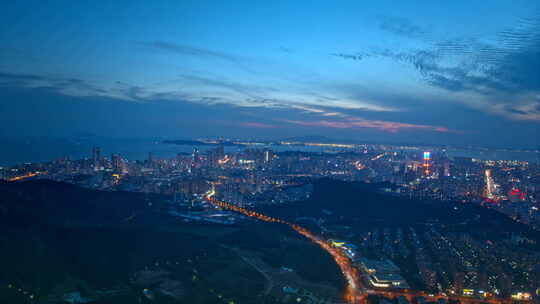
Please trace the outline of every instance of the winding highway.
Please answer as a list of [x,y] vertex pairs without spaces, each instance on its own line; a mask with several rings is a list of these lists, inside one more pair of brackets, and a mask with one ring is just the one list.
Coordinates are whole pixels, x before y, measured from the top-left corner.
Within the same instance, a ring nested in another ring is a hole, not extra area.
[[317,236],[307,229],[301,226],[276,218],[272,217],[253,211],[213,198],[215,193],[212,189],[204,198],[213,205],[223,209],[232,211],[267,222],[278,223],[290,226],[294,230],[318,245],[332,256],[334,260],[339,267],[341,272],[347,281],[347,286],[344,298],[351,304],[367,303],[367,292],[361,282],[358,271],[352,264],[349,258],[340,250],[331,246],[324,240]]
[[362,284],[361,274],[357,268],[353,266],[351,261],[341,250],[330,245],[326,241],[305,228],[296,224],[291,223],[278,218],[272,217],[231,204],[214,198],[215,191],[211,190],[204,198],[213,205],[223,209],[232,211],[267,222],[278,223],[290,226],[295,231],[315,243],[331,255],[338,266],[347,282],[347,287],[344,297],[347,302],[351,304],[367,304],[367,295],[378,295],[390,298],[396,298],[402,295],[412,303],[413,299],[423,297],[428,301],[436,301],[440,299],[458,301],[463,304],[479,304],[483,303],[494,304],[508,304],[519,303],[521,304],[532,303],[532,301],[524,300],[519,301],[507,298],[504,299],[492,297],[482,299],[457,295],[449,296],[445,294],[429,294],[425,292],[407,289],[403,290],[396,289],[390,290],[368,289]]
[[38,176],[39,175],[43,175],[48,173],[46,172],[30,172],[23,175],[13,177],[6,179],[9,182],[21,181],[22,180]]

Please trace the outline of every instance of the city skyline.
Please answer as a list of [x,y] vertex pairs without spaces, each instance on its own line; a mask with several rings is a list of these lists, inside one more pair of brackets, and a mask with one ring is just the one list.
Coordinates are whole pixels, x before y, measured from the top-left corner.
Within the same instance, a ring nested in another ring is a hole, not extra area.
[[320,2],[299,3],[281,2],[266,3],[254,2],[217,3],[205,2],[159,2],[140,5],[119,2],[101,5],[55,1],[51,3],[8,4],[2,17],[11,26],[0,29],[0,95],[0,119],[13,128],[4,128],[0,136],[74,136],[87,133],[116,137],[166,137],[186,138],[219,135],[235,137],[283,138],[316,134],[341,139],[438,144],[480,145],[535,148],[539,146],[540,98],[539,67],[540,37],[540,11],[536,1],[473,3],[461,1],[440,5],[424,1],[408,4],[385,1],[367,6],[351,1],[335,4]]
[[[171,220],[190,229],[207,226],[209,230],[198,237],[206,236],[218,225],[222,229],[245,227],[260,221],[287,228],[329,255],[342,275],[344,285],[338,296],[348,303],[370,303],[374,300],[396,299],[401,303],[453,303],[532,304],[538,294],[539,257],[535,250],[539,244],[540,216],[538,206],[540,163],[516,160],[484,159],[449,155],[446,149],[376,145],[342,145],[315,143],[305,145],[336,147],[336,151],[314,152],[296,150],[294,145],[281,151],[256,143],[231,147],[231,143],[205,142],[206,151],[192,145],[190,153],[179,153],[171,157],[158,157],[151,151],[142,159],[132,159],[116,153],[106,154],[101,147],[93,146],[82,159],[65,158],[0,167],[0,187],[12,188],[41,187],[42,191],[52,191],[62,201],[67,193],[92,190],[96,193],[116,193],[120,196],[141,194],[146,211],[136,214],[132,200],[128,212],[122,211],[121,222],[131,227],[144,216],[151,216],[154,207],[161,221]],[[287,294],[296,294],[301,299],[323,299],[332,293],[308,288],[301,292],[302,281],[281,275],[296,271],[288,259],[277,272],[264,262],[245,257],[246,264],[264,273],[267,283],[263,296],[249,291],[250,298],[277,296],[284,303],[290,303]],[[177,300],[182,299],[180,284],[176,283],[165,288],[149,289],[159,294],[166,292]],[[238,234],[232,239],[237,252],[244,251]],[[86,204],[83,200],[66,208],[77,210]],[[175,141],[176,145],[195,144],[197,141]],[[266,254],[276,249],[266,250],[258,245],[256,251]],[[121,200],[104,205],[121,208]],[[160,272],[164,267],[154,263],[151,269]],[[289,250],[280,247],[279,254],[287,254]],[[123,289],[121,293],[130,294],[130,289]],[[90,221],[85,214],[83,221]]]
[[107,1],[8,1],[2,4],[0,38],[0,219],[0,303],[25,304],[95,303],[138,304],[299,304],[540,304],[540,0],[445,1],[261,0],[211,1],[207,0]]

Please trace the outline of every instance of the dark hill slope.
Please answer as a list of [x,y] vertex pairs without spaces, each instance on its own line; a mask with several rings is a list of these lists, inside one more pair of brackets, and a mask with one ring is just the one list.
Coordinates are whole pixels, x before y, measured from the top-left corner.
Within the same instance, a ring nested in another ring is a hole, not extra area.
[[357,227],[380,227],[412,225],[421,225],[437,223],[471,232],[501,233],[518,232],[534,233],[524,225],[516,223],[506,216],[497,212],[475,204],[467,203],[413,200],[381,192],[380,187],[388,185],[353,182],[345,182],[328,179],[322,179],[314,182],[314,192],[308,200],[301,202],[269,207],[265,208],[264,212],[294,220],[301,217],[325,218],[328,223],[342,224]]
[[84,189],[70,184],[44,180],[29,181],[13,183],[0,183],[0,211],[1,225],[17,226],[22,225],[36,225],[43,224],[60,226],[65,225],[104,226],[123,223],[125,219],[133,215],[137,216],[136,224],[149,224],[158,218],[156,214],[160,209],[161,198],[157,196],[148,197],[141,193],[107,192]]
[[[29,303],[28,296],[31,292],[37,297],[33,303],[61,303],[46,301],[51,295],[60,297],[68,292],[79,291],[85,295],[99,300],[91,303],[131,304],[136,303],[224,303],[226,298],[238,303],[263,303],[261,296],[266,279],[239,255],[236,249],[245,250],[273,267],[290,266],[304,280],[333,287],[336,297],[345,284],[336,265],[328,254],[284,225],[247,221],[235,226],[214,225],[191,222],[185,223],[165,212],[168,203],[161,196],[138,193],[94,191],[67,184],[44,180],[12,183],[0,182],[0,303],[18,304]],[[184,296],[180,301],[157,291],[157,283],[140,285],[133,282],[133,278],[144,270],[165,271],[171,288],[177,286]],[[150,288],[166,298],[151,302],[140,296],[143,287]],[[101,297],[97,291],[122,290],[121,295]],[[318,267],[313,267],[312,259],[318,262]],[[223,299],[217,299],[217,293],[223,294]],[[18,292],[19,288],[30,293]]]

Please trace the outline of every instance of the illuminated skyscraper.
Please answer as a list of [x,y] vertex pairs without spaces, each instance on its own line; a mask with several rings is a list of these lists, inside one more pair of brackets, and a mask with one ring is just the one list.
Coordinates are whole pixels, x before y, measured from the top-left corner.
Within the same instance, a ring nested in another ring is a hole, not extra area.
[[193,152],[192,153],[192,161],[194,162],[198,162],[199,160],[199,152],[198,148],[194,148]]
[[273,158],[273,154],[272,150],[267,149],[267,150],[264,151],[264,161],[265,163],[269,163]]
[[423,163],[424,171],[425,175],[429,175],[430,172],[430,168],[429,170],[431,163],[430,165],[431,157],[431,152],[427,151],[423,153]]

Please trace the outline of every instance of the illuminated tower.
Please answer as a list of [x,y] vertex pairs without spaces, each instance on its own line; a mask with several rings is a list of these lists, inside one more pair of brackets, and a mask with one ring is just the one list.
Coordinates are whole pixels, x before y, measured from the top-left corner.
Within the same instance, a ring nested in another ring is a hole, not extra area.
[[269,163],[272,160],[273,156],[273,152],[270,150],[268,149],[264,151],[264,161],[265,163]]
[[427,151],[423,153],[423,162],[424,172],[426,176],[429,175],[430,171],[431,152]]

